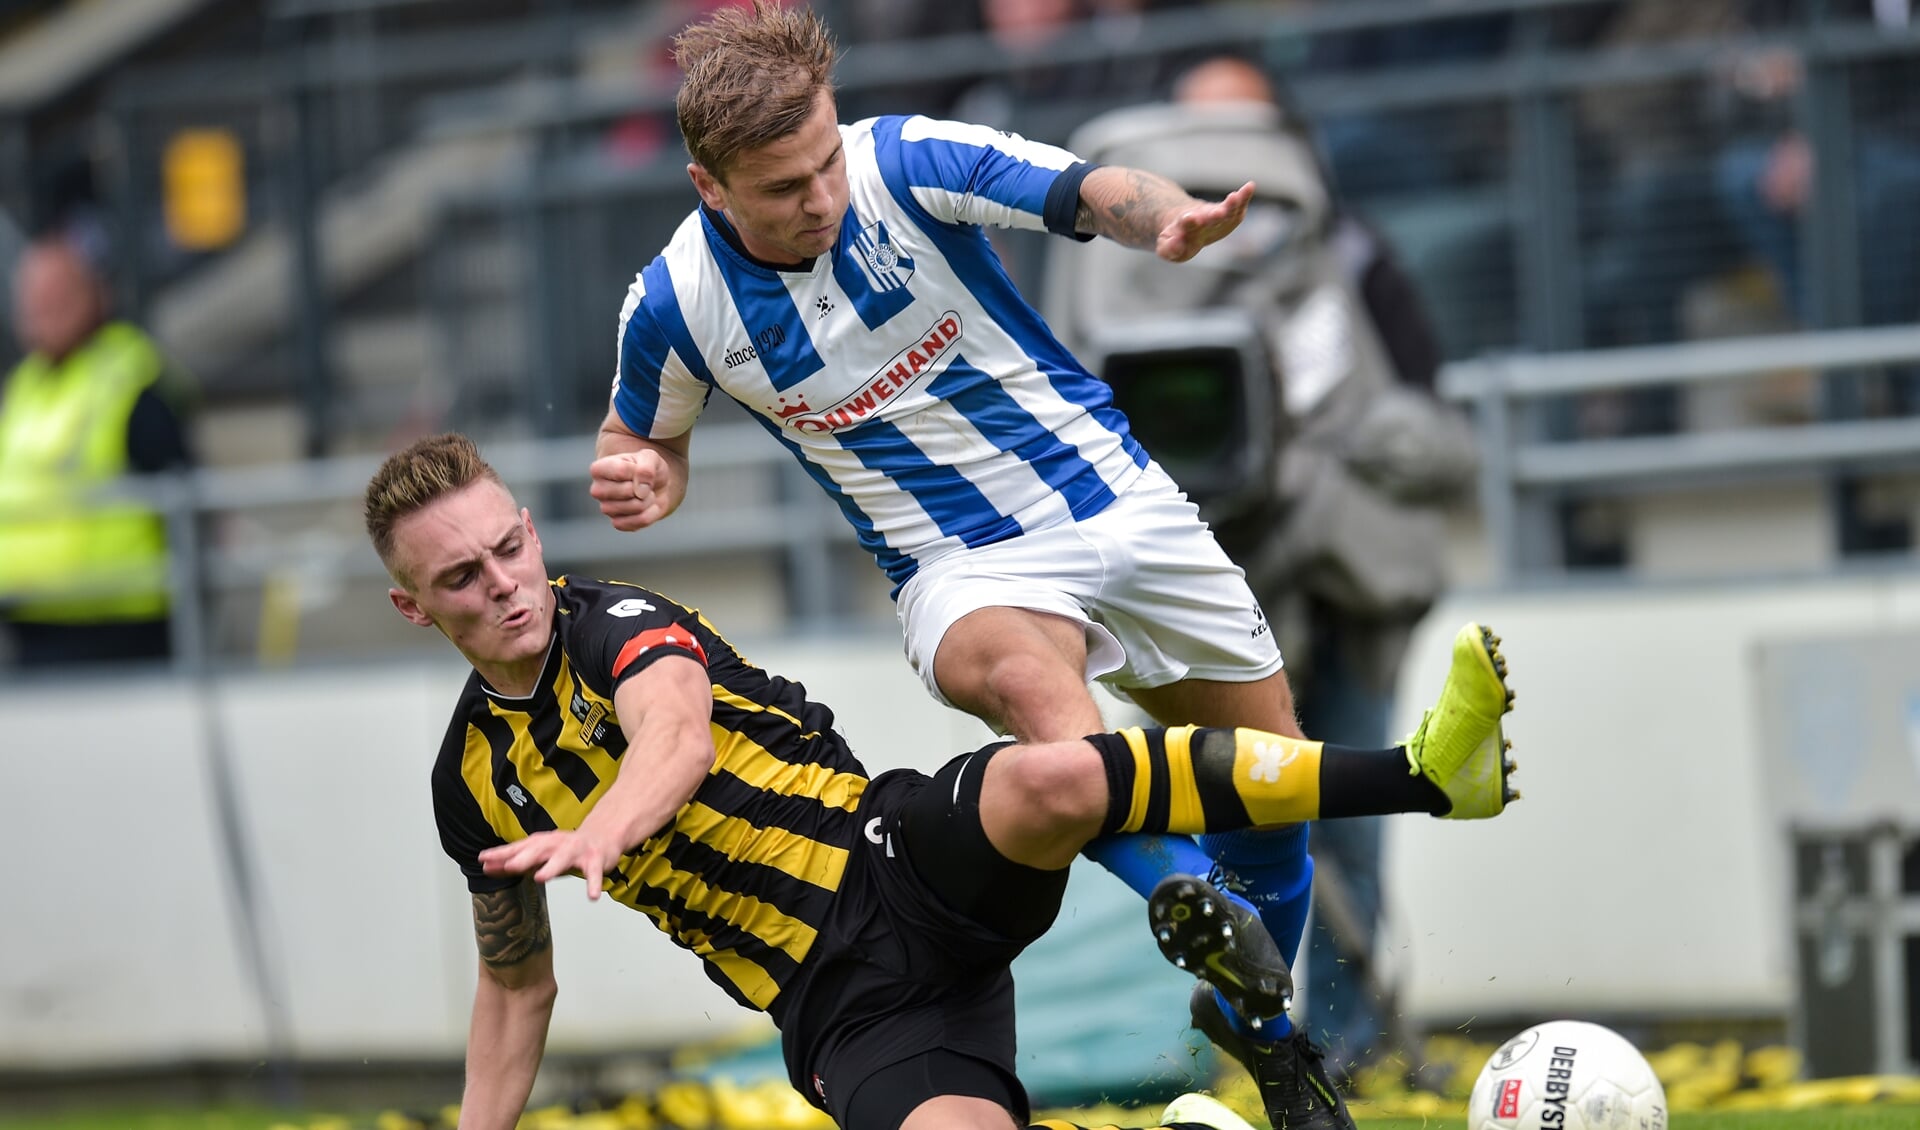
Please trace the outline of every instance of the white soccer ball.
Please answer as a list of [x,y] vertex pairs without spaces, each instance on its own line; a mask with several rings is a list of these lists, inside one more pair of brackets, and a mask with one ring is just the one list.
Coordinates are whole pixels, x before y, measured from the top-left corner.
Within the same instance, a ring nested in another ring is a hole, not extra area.
[[1606,1027],[1586,1022],[1559,1019],[1529,1028],[1500,1045],[1476,1079],[1468,1107],[1468,1130],[1667,1130],[1667,1108],[1664,1089],[1647,1061],[1630,1042]]

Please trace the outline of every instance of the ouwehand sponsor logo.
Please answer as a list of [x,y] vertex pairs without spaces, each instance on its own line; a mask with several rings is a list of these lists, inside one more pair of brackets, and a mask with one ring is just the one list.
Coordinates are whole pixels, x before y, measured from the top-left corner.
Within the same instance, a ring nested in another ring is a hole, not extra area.
[[804,397],[789,405],[783,397],[778,407],[769,405],[767,410],[785,426],[801,432],[826,433],[853,426],[876,414],[880,408],[940,366],[963,335],[964,329],[959,313],[950,310],[942,314],[913,343],[899,352],[854,393],[825,409],[815,410]]

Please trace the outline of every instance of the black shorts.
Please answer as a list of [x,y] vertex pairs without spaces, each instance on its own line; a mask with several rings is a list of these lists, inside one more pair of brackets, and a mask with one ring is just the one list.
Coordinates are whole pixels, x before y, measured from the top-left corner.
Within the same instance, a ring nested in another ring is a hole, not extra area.
[[[770,1011],[782,1032],[785,1061],[794,1087],[848,1130],[891,1130],[921,1101],[942,1094],[975,1095],[1005,1104],[1023,1124],[1029,1112],[1027,1098],[1014,1073],[1015,1033],[1011,961],[1053,921],[1067,872],[1039,872],[1007,861],[988,845],[977,816],[980,768],[994,747],[955,759],[934,778],[909,769],[886,772],[874,780],[859,801],[864,835],[853,845],[833,911],[796,978],[785,987]],[[1010,918],[981,911],[971,892],[986,889],[1020,910]],[[908,842],[919,845],[924,864],[909,859]]]

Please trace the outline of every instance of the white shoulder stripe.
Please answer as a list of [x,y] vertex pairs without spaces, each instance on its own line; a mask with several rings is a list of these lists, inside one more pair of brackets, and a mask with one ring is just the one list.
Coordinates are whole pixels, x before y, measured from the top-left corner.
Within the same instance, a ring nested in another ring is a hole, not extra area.
[[986,148],[993,148],[1040,168],[1060,170],[1079,162],[1080,158],[1068,150],[981,125],[915,116],[903,121],[900,136],[904,143],[932,140]]

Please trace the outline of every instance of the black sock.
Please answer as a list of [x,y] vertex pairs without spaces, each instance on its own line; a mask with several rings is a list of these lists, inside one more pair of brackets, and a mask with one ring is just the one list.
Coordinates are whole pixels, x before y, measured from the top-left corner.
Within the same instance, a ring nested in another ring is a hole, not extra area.
[[1423,774],[1410,773],[1404,746],[1386,751],[1361,751],[1327,744],[1320,765],[1320,815],[1321,819],[1415,812],[1443,815],[1451,809],[1451,799]]

